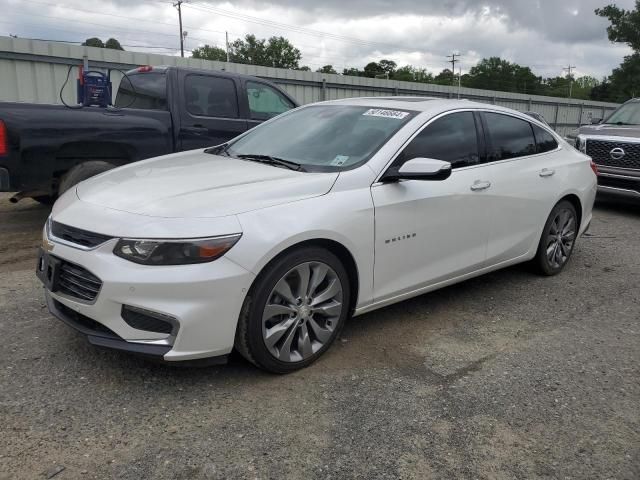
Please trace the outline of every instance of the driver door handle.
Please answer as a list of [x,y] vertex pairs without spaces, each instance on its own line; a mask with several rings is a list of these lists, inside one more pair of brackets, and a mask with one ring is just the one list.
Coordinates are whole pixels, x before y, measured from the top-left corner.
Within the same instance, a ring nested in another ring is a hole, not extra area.
[[488,189],[491,185],[491,182],[485,181],[479,181],[474,182],[474,184],[469,188],[473,191],[479,191]]
[[556,170],[544,168],[539,172],[539,176],[542,177],[549,177],[554,175]]

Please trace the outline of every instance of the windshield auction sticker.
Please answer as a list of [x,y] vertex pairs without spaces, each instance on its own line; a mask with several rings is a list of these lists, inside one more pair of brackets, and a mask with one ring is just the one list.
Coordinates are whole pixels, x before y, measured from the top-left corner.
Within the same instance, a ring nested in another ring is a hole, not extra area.
[[370,109],[362,114],[362,115],[399,119],[403,119],[410,114],[407,112],[394,110],[380,109]]

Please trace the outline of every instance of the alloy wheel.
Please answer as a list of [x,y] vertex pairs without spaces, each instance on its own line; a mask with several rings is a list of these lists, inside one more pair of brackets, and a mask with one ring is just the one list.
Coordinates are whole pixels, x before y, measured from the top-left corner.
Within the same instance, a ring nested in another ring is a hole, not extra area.
[[311,261],[296,266],[287,272],[276,284],[269,295],[263,311],[262,322],[263,340],[270,353],[279,360],[285,362],[298,362],[308,358],[320,350],[330,340],[337,325],[343,308],[343,287],[337,274],[332,268],[323,262]]
[[546,250],[546,255],[550,266],[555,269],[562,267],[566,262],[570,255],[575,241],[576,233],[576,218],[574,213],[570,210],[566,208],[557,212],[551,224],[547,235]]

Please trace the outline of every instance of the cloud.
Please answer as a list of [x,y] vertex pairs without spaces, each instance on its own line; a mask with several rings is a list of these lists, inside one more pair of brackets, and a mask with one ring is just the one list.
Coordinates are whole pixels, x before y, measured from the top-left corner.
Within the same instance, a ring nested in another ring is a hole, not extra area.
[[[462,54],[461,65],[466,71],[483,57],[498,56],[531,67],[536,74],[546,76],[561,75],[563,67],[570,63],[578,66],[577,73],[601,77],[611,72],[630,50],[623,45],[612,45],[606,38],[607,21],[596,16],[593,11],[610,0],[531,0],[525,1],[487,0],[478,2],[469,0],[322,0],[237,0],[222,2],[193,0],[183,5],[183,21],[188,32],[187,48],[192,49],[205,43],[223,46],[226,31],[232,40],[253,32],[260,38],[279,34],[288,38],[303,52],[303,62],[314,69],[330,63],[339,69],[352,66],[361,67],[370,61],[389,58],[401,65],[412,64],[437,72],[447,67],[446,56],[456,50]],[[27,36],[77,41],[93,36],[118,38],[127,49],[144,50],[172,54],[178,52],[177,13],[171,4],[154,0],[114,0],[101,2],[101,8],[94,12],[82,0],[68,0],[55,4],[53,0],[0,0],[0,6],[6,14],[2,28],[10,21],[12,33]],[[633,0],[617,1],[622,8],[633,8]],[[328,32],[324,36],[311,31]]]

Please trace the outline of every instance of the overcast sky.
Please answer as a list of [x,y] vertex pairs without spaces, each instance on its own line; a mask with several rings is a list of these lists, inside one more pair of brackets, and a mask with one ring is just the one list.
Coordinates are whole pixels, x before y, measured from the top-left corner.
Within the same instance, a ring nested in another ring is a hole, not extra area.
[[[463,73],[484,57],[497,56],[528,66],[538,75],[557,76],[569,64],[576,66],[577,76],[590,75],[600,78],[610,73],[630,51],[626,46],[610,44],[606,36],[607,21],[594,15],[594,9],[612,2],[608,0],[344,0],[239,0],[231,2],[188,0],[183,5],[183,26],[188,32],[186,49],[190,50],[206,43],[224,47],[226,30],[231,41],[251,32],[259,37],[285,36],[303,52],[302,64],[315,69],[330,63],[339,71],[346,67],[361,67],[371,61],[388,58],[402,65],[409,64],[422,67],[436,73],[448,66],[446,56],[454,52],[460,53]],[[155,0],[0,0],[0,35],[72,41],[81,41],[90,36],[119,38],[125,49],[179,55],[177,12],[169,1]],[[634,0],[613,1],[623,8],[633,8]]]

